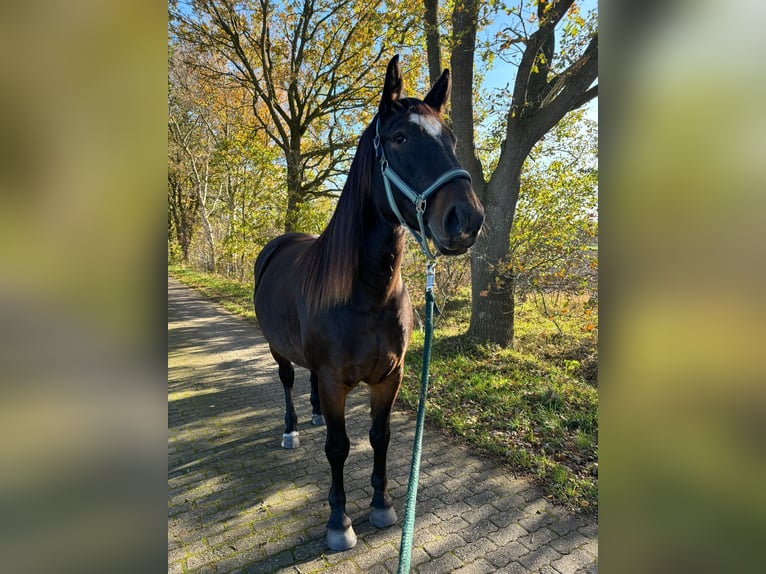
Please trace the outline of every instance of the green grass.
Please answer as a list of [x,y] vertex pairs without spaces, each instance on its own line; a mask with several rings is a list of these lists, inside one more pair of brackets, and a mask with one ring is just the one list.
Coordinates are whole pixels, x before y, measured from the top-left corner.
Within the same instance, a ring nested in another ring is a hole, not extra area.
[[[513,349],[477,343],[465,335],[471,308],[467,298],[455,297],[437,323],[432,351],[427,416],[428,420],[486,454],[508,465],[512,471],[535,480],[550,499],[587,512],[597,512],[598,406],[596,371],[597,330],[590,326],[597,323],[597,308],[584,302],[566,301],[566,315],[549,303],[548,313],[558,313],[555,324],[529,301],[518,303],[515,328],[517,338]],[[173,276],[239,315],[254,321],[251,285],[171,265],[168,270]],[[399,396],[399,403],[409,409],[417,409],[424,334],[415,331],[407,357],[405,378]],[[413,302],[422,301],[422,296],[412,294]]]
[[[534,477],[550,497],[575,508],[597,511],[597,431],[597,390],[565,369],[535,354],[528,348],[509,349],[475,343],[464,335],[448,334],[437,328],[432,349],[427,414],[429,419],[469,443],[511,465],[514,471]],[[407,356],[405,381],[400,392],[400,400],[410,408],[417,408],[424,335],[416,332]]]

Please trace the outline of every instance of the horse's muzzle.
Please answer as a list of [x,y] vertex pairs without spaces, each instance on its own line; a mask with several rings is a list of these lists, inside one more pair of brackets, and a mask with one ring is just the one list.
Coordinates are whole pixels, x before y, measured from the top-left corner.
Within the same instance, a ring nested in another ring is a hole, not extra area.
[[441,220],[440,229],[431,229],[432,238],[437,249],[444,255],[459,255],[465,252],[475,243],[484,221],[484,210],[477,200],[456,203],[447,209]]

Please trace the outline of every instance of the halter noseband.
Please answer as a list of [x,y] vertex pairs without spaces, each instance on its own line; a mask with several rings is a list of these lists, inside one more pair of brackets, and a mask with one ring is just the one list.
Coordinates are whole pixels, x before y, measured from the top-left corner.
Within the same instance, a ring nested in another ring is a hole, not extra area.
[[[468,171],[458,168],[452,169],[446,172],[438,178],[422,193],[418,193],[409,186],[390,166],[385,156],[379,133],[379,118],[376,118],[374,145],[376,157],[380,165],[389,206],[398,219],[401,225],[407,229],[417,242],[427,259],[434,260],[437,256],[432,254],[427,243],[423,215],[426,209],[426,199],[446,183],[458,178],[466,178],[471,182],[471,177]],[[396,204],[391,188],[391,182],[414,204],[419,226],[419,234],[406,223]]]

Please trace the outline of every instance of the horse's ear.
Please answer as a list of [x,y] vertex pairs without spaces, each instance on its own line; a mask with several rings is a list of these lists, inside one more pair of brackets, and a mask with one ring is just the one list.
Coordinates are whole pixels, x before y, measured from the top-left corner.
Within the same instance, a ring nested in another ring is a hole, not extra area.
[[450,73],[448,69],[445,69],[440,77],[426,96],[423,103],[425,103],[440,113],[443,112],[449,98],[451,89],[451,84]]
[[401,97],[403,85],[399,61],[399,56],[397,53],[390,61],[387,68],[381,101],[379,107],[379,112],[381,116],[386,114],[391,108],[393,103]]

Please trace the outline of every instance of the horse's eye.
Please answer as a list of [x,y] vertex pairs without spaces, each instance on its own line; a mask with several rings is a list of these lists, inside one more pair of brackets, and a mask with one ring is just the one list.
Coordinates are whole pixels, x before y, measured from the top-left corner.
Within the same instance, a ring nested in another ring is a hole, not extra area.
[[393,137],[395,143],[399,145],[404,144],[407,140],[407,139],[403,134],[398,134]]

